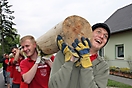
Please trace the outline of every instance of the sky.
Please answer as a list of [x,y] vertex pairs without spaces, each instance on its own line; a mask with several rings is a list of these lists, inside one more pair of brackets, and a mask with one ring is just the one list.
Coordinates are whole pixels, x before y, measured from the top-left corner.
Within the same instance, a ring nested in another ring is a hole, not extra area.
[[12,5],[14,5],[10,8],[12,11],[16,11],[11,15],[15,16],[15,18],[13,21],[16,25],[13,27],[17,29],[19,36],[22,37],[26,35],[32,35],[37,39],[48,31],[50,30],[59,23],[63,21],[68,17],[73,15],[77,15],[82,17],[86,19],[90,24],[92,26],[93,24],[106,21],[114,12],[121,8],[130,4],[132,4],[132,1],[130,0],[8,0],[9,4]]

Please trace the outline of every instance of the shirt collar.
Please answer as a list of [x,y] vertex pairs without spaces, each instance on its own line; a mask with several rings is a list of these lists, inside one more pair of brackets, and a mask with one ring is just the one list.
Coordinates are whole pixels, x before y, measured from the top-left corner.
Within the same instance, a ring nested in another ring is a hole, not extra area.
[[90,55],[90,57],[91,61],[95,60],[97,58],[98,54],[96,53],[97,54]]

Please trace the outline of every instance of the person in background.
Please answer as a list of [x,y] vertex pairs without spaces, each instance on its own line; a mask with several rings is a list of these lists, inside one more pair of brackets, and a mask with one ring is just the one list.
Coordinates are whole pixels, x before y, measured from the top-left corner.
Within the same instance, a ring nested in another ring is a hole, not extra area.
[[[23,51],[27,57],[27,59],[22,60],[20,64],[21,72],[22,77],[24,82],[27,83],[29,88],[48,88],[48,84],[49,78],[51,67],[53,62],[52,62],[54,58],[51,60],[50,58],[42,57],[40,53],[40,50],[39,50],[35,40],[33,36],[29,35],[28,35],[26,36],[25,36],[20,39],[20,43],[22,47]],[[46,60],[42,63],[41,64],[41,59],[45,59]]]
[[107,63],[103,58],[98,55],[98,51],[106,45],[110,37],[110,29],[107,24],[103,23],[98,23],[92,26],[93,33],[92,31],[92,36],[90,40],[86,38],[82,37],[81,40],[75,39],[75,40],[72,44],[73,47],[68,46],[64,41],[60,35],[57,36],[57,44],[60,50],[56,55],[55,58],[51,71],[49,82],[49,88],[106,88],[107,83],[108,79],[109,71],[109,67]]
[[6,81],[7,73],[6,75],[7,64],[5,62],[5,55],[7,54],[3,54],[3,58],[0,60],[0,64],[1,62],[3,66],[3,74],[5,86],[7,86],[7,79]]
[[13,66],[12,68],[12,63],[14,59],[14,56],[11,52],[9,55],[9,59],[10,71],[10,88],[12,88],[13,75],[13,70],[12,72],[13,68],[12,70]]
[[24,59],[25,59],[25,58],[21,52],[21,50],[20,50],[16,47],[12,47],[11,52],[13,53],[14,57],[14,59],[13,57],[10,63],[12,64],[12,71],[11,71],[13,79],[12,82],[12,88],[20,88],[21,80],[22,82],[22,77],[20,72],[21,72],[20,66],[20,62]]
[[7,65],[7,70],[6,68],[7,78],[6,76],[7,83],[7,88],[10,88],[11,84],[10,86],[10,70],[11,68],[9,62],[9,55],[7,54],[5,54],[5,62]]

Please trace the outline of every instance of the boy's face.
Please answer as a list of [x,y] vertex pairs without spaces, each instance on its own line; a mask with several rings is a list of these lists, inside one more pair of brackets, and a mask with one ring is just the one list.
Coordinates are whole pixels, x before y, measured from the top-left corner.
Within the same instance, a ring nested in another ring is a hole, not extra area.
[[7,54],[6,53],[5,58],[9,58],[9,55]]
[[13,55],[16,55],[16,52],[17,48],[13,48],[12,51]]
[[21,44],[23,51],[26,55],[26,56],[31,57],[34,53],[36,48],[36,44],[31,41],[32,40],[27,39],[26,40],[21,43]]
[[98,27],[100,28],[96,28],[93,32],[92,37],[90,41],[91,41],[91,44],[94,49],[99,50],[106,44],[108,38],[108,34],[106,30],[104,28]]

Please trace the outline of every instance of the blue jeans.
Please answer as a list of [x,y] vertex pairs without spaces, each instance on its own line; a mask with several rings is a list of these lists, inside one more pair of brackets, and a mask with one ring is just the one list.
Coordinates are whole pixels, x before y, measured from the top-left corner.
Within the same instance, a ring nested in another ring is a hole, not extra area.
[[20,84],[18,84],[12,83],[12,88],[20,88]]
[[10,84],[11,88],[12,88],[12,84],[13,78],[10,78]]
[[7,83],[6,76],[7,78],[7,75],[6,70],[3,70],[3,74],[5,83]]
[[7,76],[6,78],[7,84],[10,84],[10,72],[6,72]]

